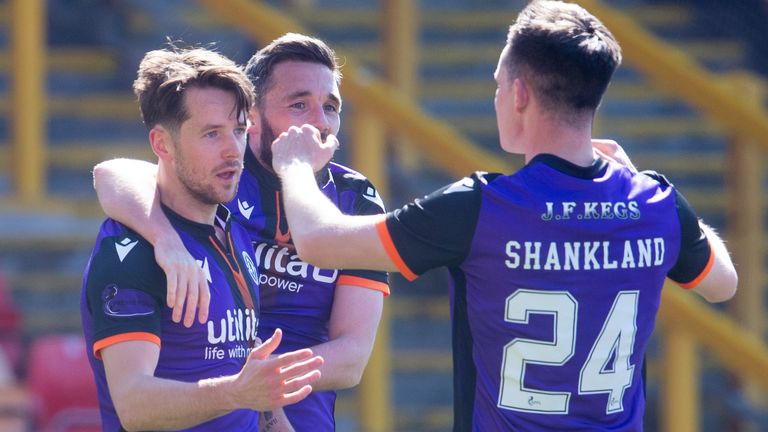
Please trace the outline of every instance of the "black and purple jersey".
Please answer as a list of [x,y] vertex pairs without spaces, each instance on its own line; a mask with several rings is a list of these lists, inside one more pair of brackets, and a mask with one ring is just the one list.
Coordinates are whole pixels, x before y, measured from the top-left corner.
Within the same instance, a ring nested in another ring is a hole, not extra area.
[[[219,206],[215,221],[225,231],[226,245],[217,239],[213,226],[188,221],[165,206],[163,209],[188,250],[204,270],[209,284],[211,296],[208,321],[204,324],[195,321],[190,329],[172,321],[172,309],[166,305],[166,276],[154,259],[154,250],[150,243],[133,231],[112,219],[107,219],[102,225],[85,273],[81,299],[81,316],[91,364],[97,385],[104,431],[120,431],[121,427],[110,396],[100,355],[101,349],[123,341],[140,340],[152,342],[160,346],[160,355],[154,376],[178,381],[196,382],[202,379],[236,374],[240,371],[257,335],[259,319],[257,272],[248,233],[230,218],[230,212],[223,206]],[[187,430],[258,430],[258,412],[242,408]]]
[[[246,228],[252,241],[259,274],[261,306],[259,336],[264,340],[272,335],[276,328],[282,328],[284,338],[276,351],[281,353],[314,346],[329,341],[328,324],[330,319],[336,285],[353,285],[378,290],[388,294],[387,273],[378,271],[321,269],[302,261],[297,255],[289,231],[281,196],[279,177],[262,166],[248,146],[245,156],[245,166],[236,197],[228,206],[239,223]],[[345,214],[360,215],[380,214],[384,212],[384,206],[373,185],[361,174],[332,162],[317,175],[322,192]],[[334,431],[334,417],[335,391],[312,393],[299,403],[283,407],[286,414],[295,430]]]
[[645,400],[642,370],[646,345],[653,330],[664,280],[668,277],[691,288],[710,270],[713,254],[693,211],[680,194],[661,176],[651,173],[633,173],[621,165],[598,160],[590,167],[579,167],[551,155],[539,155],[514,175],[477,173],[389,214],[377,227],[384,245],[402,273],[411,279],[431,268],[447,265],[452,277],[451,295],[454,343],[455,431],[523,430],[607,430],[642,431]]

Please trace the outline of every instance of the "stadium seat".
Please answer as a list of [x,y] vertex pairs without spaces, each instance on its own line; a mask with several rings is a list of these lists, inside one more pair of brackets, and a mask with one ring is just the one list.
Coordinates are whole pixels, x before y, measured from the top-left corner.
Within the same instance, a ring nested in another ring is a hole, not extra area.
[[101,430],[98,402],[95,384],[86,354],[86,347],[83,337],[79,335],[48,335],[36,339],[30,347],[28,371],[28,384],[35,408],[35,423],[38,430],[45,432],[93,432]]
[[13,384],[18,376],[22,353],[21,328],[21,315],[12,299],[10,291],[2,274],[0,274],[0,370],[0,384]]

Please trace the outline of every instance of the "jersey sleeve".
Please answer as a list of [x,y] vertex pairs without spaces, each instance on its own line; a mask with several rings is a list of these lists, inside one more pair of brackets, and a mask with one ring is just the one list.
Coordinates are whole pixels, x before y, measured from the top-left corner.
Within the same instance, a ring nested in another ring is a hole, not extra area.
[[[695,287],[708,273],[714,260],[714,255],[705,233],[701,229],[696,213],[681,193],[675,188],[675,201],[681,232],[680,252],[676,263],[668,273],[668,277],[683,287],[689,289]],[[672,186],[670,182],[662,175],[651,171],[643,172],[665,186]]]
[[380,237],[391,258],[398,266],[404,277],[411,280],[430,269],[443,266],[458,266],[467,256],[475,230],[480,209],[482,188],[488,179],[477,173],[459,181],[441,188],[422,199],[417,200],[387,214],[386,220],[381,222],[378,227]]
[[714,254],[705,233],[701,229],[698,219],[694,211],[682,194],[676,191],[676,204],[681,226],[681,245],[679,257],[675,265],[668,274],[671,279],[687,289],[694,288],[708,273],[714,261]]
[[85,285],[88,307],[93,319],[94,341],[92,349],[96,357],[100,359],[100,350],[117,343],[132,340],[144,340],[160,345],[162,311],[165,304],[166,280],[163,271],[155,262],[153,248],[137,235],[120,237],[104,237],[91,261]]
[[[354,187],[356,191],[356,197],[349,212],[354,215],[370,215],[383,214],[385,211],[385,206],[376,189],[368,179],[361,180],[355,182]],[[354,269],[356,270],[341,270],[337,284],[344,285],[351,285],[381,291],[386,297],[390,294],[388,282],[388,277],[386,272]]]

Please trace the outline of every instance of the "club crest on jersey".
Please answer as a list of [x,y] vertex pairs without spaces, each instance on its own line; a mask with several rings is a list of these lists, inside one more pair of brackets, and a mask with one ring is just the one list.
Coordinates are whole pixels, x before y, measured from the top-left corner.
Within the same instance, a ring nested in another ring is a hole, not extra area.
[[246,251],[242,251],[242,256],[249,274],[254,282],[254,283],[258,285],[259,278],[258,275],[258,271],[255,265],[250,256]]
[[103,311],[106,315],[111,317],[120,318],[151,315],[155,312],[155,300],[147,293],[137,289],[125,288],[121,288],[114,284],[110,284],[103,289],[101,298]]

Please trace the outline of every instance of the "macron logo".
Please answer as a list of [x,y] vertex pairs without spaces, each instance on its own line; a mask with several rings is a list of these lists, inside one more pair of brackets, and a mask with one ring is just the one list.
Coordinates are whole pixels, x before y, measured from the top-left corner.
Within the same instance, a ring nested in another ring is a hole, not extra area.
[[385,209],[383,201],[380,197],[378,193],[374,188],[369,186],[365,192],[362,196],[369,201],[373,203],[379,207],[383,210]]
[[212,283],[212,280],[209,268],[207,257],[203,259],[205,260],[196,260],[196,262],[203,270],[206,276],[208,283]]
[[238,207],[241,213],[246,219],[250,219],[250,216],[254,208],[254,206],[249,204],[247,201],[242,201],[238,199]]
[[115,244],[116,249],[120,262],[122,262],[129,252],[135,247],[138,242],[138,240],[131,241],[131,239],[126,237],[122,240],[116,243]]
[[474,179],[466,177],[459,181],[452,184],[446,189],[444,190],[443,194],[447,194],[451,193],[460,192],[472,191],[474,186]]

